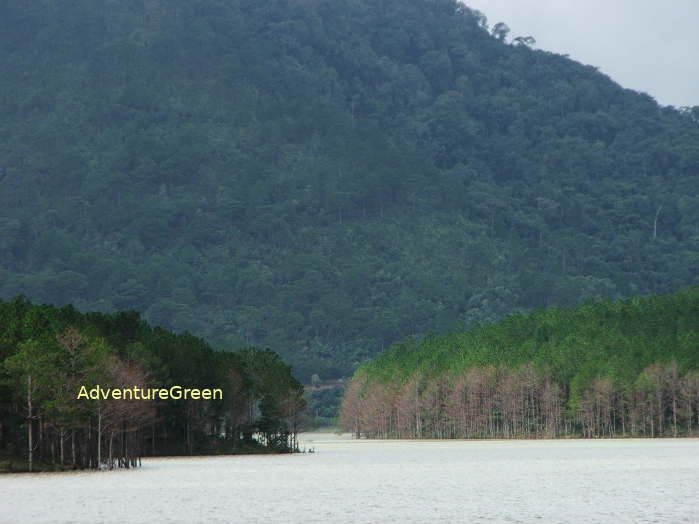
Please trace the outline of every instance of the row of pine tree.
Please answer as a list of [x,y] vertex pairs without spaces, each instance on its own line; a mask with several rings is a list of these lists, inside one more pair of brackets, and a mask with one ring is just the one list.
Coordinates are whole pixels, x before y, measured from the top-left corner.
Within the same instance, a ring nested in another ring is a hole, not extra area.
[[[174,334],[161,328],[152,328],[134,312],[112,314],[83,314],[69,306],[59,308],[45,305],[34,305],[21,297],[8,302],[0,302],[0,458],[26,458],[26,469],[107,468],[136,466],[142,456],[228,452],[289,451],[296,449],[296,432],[305,404],[302,385],[292,377],[289,367],[271,350],[250,349],[235,353],[215,351],[200,339],[188,334]],[[222,398],[202,399],[77,399],[78,394],[84,385],[88,390],[98,385],[102,388],[167,388],[172,387],[222,389]]]
[[460,438],[651,437],[696,435],[699,431],[699,287],[671,296],[587,304],[572,310],[542,310],[529,315],[512,316],[496,324],[423,340],[401,342],[358,370],[346,391],[341,414],[343,427],[357,435],[382,438]]

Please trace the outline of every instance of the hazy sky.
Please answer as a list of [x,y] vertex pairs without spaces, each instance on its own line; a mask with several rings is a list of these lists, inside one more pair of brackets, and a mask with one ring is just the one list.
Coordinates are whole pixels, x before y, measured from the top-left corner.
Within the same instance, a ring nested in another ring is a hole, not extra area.
[[646,92],[663,105],[688,106],[699,105],[699,0],[463,0],[465,4],[484,13],[491,28],[497,22],[504,21],[511,29],[510,37],[531,35],[537,40],[537,48],[569,55],[577,61],[595,66],[624,87]]

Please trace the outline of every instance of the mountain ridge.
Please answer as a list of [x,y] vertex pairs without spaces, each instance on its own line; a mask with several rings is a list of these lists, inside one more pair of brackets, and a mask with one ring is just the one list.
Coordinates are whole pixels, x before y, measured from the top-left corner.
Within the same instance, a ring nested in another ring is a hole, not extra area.
[[53,0],[43,0],[28,6],[0,1],[0,16],[9,22],[0,37],[2,82],[0,161],[4,175],[0,197],[0,298],[23,294],[36,301],[75,304],[81,311],[139,309],[149,322],[198,334],[220,347],[271,346],[292,362],[299,376],[344,376],[379,350],[404,337],[494,321],[508,313],[549,305],[574,305],[588,298],[667,293],[695,283],[699,268],[699,110],[661,108],[649,96],[623,89],[593,67],[523,45],[509,44],[488,32],[483,16],[449,0],[268,2],[213,0],[158,2],[79,1],[68,6]]

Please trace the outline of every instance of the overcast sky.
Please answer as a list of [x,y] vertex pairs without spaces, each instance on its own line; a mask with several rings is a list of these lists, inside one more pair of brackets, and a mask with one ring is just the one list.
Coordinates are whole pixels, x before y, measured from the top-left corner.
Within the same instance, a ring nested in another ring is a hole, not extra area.
[[604,73],[623,86],[648,93],[663,105],[686,106],[699,105],[699,0],[464,0],[464,4],[485,13],[490,27],[503,20],[511,29],[510,37],[531,35],[536,39],[538,48],[568,55],[579,62],[596,66]]

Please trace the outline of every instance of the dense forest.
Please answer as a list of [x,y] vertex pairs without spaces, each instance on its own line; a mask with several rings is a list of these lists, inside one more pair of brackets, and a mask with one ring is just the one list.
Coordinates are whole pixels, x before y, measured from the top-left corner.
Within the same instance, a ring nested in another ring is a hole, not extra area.
[[412,438],[511,438],[558,437],[683,436],[699,434],[699,286],[675,295],[618,301],[590,302],[576,308],[539,310],[526,315],[513,315],[493,325],[395,344],[385,353],[359,368],[349,386],[342,405],[342,425],[357,436]]
[[72,304],[81,311],[141,310],[148,323],[194,334],[228,350],[256,344],[278,350],[304,382],[315,372],[325,379],[349,375],[358,365],[399,339],[491,322],[508,314],[545,306],[574,306],[589,298],[613,298],[671,292],[696,283],[699,272],[699,108],[660,107],[650,96],[624,89],[592,67],[534,47],[532,39],[519,37],[455,0],[37,0],[30,2],[0,1],[0,298],[23,294],[37,303]]
[[[236,353],[215,351],[202,340],[187,333],[175,334],[162,328],[152,328],[134,312],[82,314],[70,306],[35,305],[20,297],[8,302],[0,302],[0,470],[132,467],[139,464],[142,456],[214,453],[284,452],[297,450],[296,435],[305,405],[302,387],[278,355],[269,350],[247,349]],[[98,385],[102,388],[172,388],[221,389],[221,398],[177,398],[178,389],[172,398],[93,398],[77,398],[83,385],[89,390]]]

